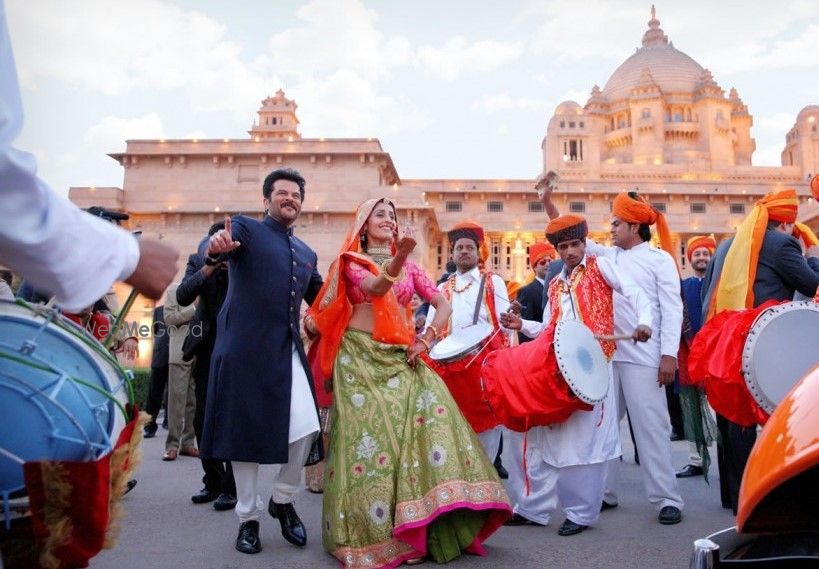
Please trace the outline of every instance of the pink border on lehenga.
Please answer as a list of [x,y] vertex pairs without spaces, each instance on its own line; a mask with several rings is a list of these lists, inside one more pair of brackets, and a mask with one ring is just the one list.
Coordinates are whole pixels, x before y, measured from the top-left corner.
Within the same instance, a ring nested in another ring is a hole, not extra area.
[[[512,512],[505,489],[501,483],[488,481],[473,483],[462,481],[450,481],[441,484],[432,489],[422,498],[397,504],[395,512],[395,525],[393,531],[393,540],[361,548],[341,548],[331,553],[346,567],[355,568],[361,567],[391,569],[397,567],[408,560],[427,554],[427,530],[429,525],[441,515],[461,508],[476,511],[493,510],[471,544],[464,551],[475,555],[486,556],[486,551],[482,543],[493,533],[511,516]],[[400,553],[389,559],[387,553],[390,548],[404,549],[408,545],[411,550]],[[346,563],[341,559],[349,560],[353,556],[354,561]],[[363,563],[364,557],[370,557]]]

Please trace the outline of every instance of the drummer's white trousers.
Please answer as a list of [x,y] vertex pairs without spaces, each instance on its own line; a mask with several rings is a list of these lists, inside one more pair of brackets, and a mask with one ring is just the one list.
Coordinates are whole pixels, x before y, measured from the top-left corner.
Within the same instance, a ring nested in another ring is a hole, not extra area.
[[[289,503],[294,501],[294,496],[301,486],[304,466],[317,433],[313,433],[288,444],[288,462],[281,465],[273,483],[272,494],[273,501],[277,503]],[[241,523],[252,520],[258,520],[266,505],[258,494],[258,479],[259,463],[231,461],[236,485],[237,497],[237,503],[235,510]]]
[[507,492],[514,507],[514,512],[534,522],[544,525],[548,524],[559,502],[567,519],[575,523],[583,525],[592,525],[599,519],[607,462],[559,467],[555,467],[544,461],[538,445],[534,443],[531,431],[527,447],[527,463],[529,483],[529,492],[527,496],[523,465],[523,448],[524,434],[506,430],[504,436],[503,463],[509,474],[507,485]]
[[[628,410],[640,462],[640,467],[648,500],[659,510],[666,506],[673,506],[682,509],[684,504],[679,491],[671,456],[671,444],[670,440],[671,428],[664,388],[657,383],[658,368],[617,361],[612,362],[615,393],[618,397],[619,417],[621,421]],[[617,476],[620,465],[618,458],[608,462],[604,500],[611,504],[617,504]]]

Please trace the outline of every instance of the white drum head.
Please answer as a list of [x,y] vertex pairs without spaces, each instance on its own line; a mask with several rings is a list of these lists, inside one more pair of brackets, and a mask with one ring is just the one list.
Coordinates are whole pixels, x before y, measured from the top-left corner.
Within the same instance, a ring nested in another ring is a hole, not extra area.
[[429,353],[429,357],[435,361],[451,361],[460,357],[468,353],[477,347],[487,338],[492,334],[494,328],[490,325],[485,323],[479,323],[461,328],[455,329],[445,338],[432,347]]
[[819,304],[809,301],[787,303],[770,308],[759,315],[750,330],[744,344],[742,362],[742,370],[750,393],[763,410],[770,414],[795,384],[819,363]]
[[593,405],[603,400],[608,393],[609,381],[609,371],[605,356],[600,345],[589,328],[581,322],[576,320],[564,320],[557,323],[554,336],[554,347],[558,365],[563,377],[577,397],[587,403]]

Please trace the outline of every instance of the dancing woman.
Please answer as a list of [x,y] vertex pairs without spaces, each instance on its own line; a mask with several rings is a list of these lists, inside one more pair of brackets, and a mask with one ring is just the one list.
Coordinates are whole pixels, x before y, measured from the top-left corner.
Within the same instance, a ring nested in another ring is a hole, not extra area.
[[[450,561],[464,552],[484,555],[483,542],[511,513],[507,495],[483,449],[440,378],[418,357],[445,325],[451,311],[448,303],[418,266],[406,259],[416,245],[411,227],[398,239],[396,207],[387,199],[370,199],[359,207],[354,223],[316,301],[306,317],[307,330],[320,334],[318,356],[323,373],[333,380],[333,407],[326,469],[322,529],[324,547],[346,567],[392,567],[430,557],[438,562]],[[423,336],[416,338],[409,305],[414,292],[436,307],[436,317]]]

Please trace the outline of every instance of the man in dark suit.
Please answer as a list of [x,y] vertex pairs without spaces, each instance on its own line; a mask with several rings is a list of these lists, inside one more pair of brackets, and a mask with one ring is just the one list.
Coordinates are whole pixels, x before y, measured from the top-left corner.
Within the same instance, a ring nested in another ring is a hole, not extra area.
[[[767,195],[757,203],[749,217],[738,227],[736,236],[720,245],[706,272],[703,284],[703,321],[724,310],[756,307],[769,300],[791,301],[796,290],[807,296],[813,296],[819,286],[819,246],[810,247],[804,257],[801,245],[793,235],[797,216],[798,201],[795,190],[785,190]],[[723,498],[727,497],[735,515],[737,511],[739,487],[748,458],[756,439],[756,426],[743,427],[717,414],[717,423],[721,437],[720,481]],[[751,251],[758,245],[758,257],[751,257],[749,261],[756,268],[754,280],[734,297],[729,297],[720,285],[730,277],[735,282],[739,276],[749,274],[748,261],[737,263],[731,251],[735,243],[741,248],[751,239]],[[756,224],[767,223],[760,244],[754,244]]]
[[321,459],[318,412],[305,353],[300,336],[300,308],[302,301],[313,302],[323,283],[316,269],[317,254],[293,234],[292,226],[300,213],[305,193],[305,180],[293,169],[279,169],[268,175],[262,186],[263,201],[267,214],[261,222],[242,215],[226,220],[226,228],[210,238],[207,254],[214,261],[227,256],[230,282],[226,298],[217,322],[217,333],[210,374],[201,452],[203,456],[231,461],[236,482],[240,525],[235,549],[244,553],[257,553],[261,548],[258,535],[260,508],[257,486],[259,464],[280,464],[268,510],[280,521],[284,538],[298,546],[306,545],[306,531],[292,504],[296,492],[300,486],[303,467]]
[[148,392],[145,411],[152,417],[144,428],[144,438],[151,438],[155,436],[158,427],[156,422],[156,418],[162,405],[165,389],[168,381],[169,365],[169,336],[164,322],[163,305],[154,308],[152,330],[154,339]]
[[[544,298],[545,278],[550,264],[557,254],[554,248],[550,243],[535,243],[529,247],[529,263],[534,273],[534,280],[518,291],[517,301],[521,306],[521,319],[541,322],[545,305]],[[519,333],[519,342],[531,341],[531,338]]]
[[[196,357],[193,370],[196,402],[194,425],[197,443],[201,446],[205,410],[208,393],[208,379],[212,353],[215,343],[218,314],[224,301],[228,287],[228,273],[226,263],[207,264],[203,253],[207,243],[207,237],[200,245],[200,251],[188,257],[185,277],[177,290],[177,301],[180,306],[188,306],[198,298],[195,314],[190,323],[188,335],[183,346],[183,357],[187,362]],[[236,489],[230,462],[200,456],[203,472],[203,489],[190,498],[196,504],[214,502],[214,508],[220,511],[232,509],[236,504]],[[224,221],[213,225],[208,232],[209,237],[224,228]]]

